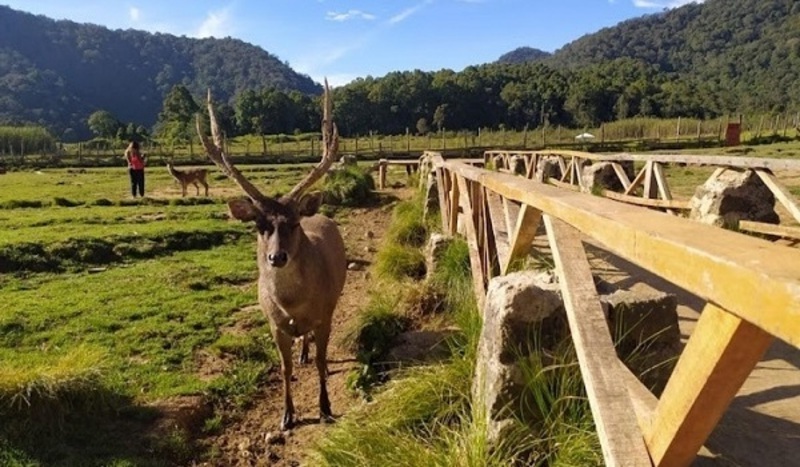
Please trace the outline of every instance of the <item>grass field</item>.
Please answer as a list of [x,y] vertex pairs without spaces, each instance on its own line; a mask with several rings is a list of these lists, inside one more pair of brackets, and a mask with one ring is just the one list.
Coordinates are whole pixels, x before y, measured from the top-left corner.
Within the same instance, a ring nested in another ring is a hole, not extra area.
[[[163,465],[198,456],[182,433],[161,430],[150,405],[201,394],[213,404],[245,405],[276,359],[266,323],[259,310],[247,307],[256,303],[254,241],[250,226],[227,220],[225,198],[239,194],[235,186],[215,170],[209,175],[213,198],[180,198],[180,188],[161,167],[147,172],[147,198],[134,200],[129,195],[126,169],[18,171],[0,176],[0,303],[0,408],[0,465]],[[302,168],[288,166],[277,168],[243,167],[246,174],[269,194],[287,191],[300,177]]]

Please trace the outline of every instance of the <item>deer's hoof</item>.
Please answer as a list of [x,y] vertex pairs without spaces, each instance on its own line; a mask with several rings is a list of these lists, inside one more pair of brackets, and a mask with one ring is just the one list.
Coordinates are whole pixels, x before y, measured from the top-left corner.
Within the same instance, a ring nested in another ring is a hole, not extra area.
[[335,423],[335,419],[332,414],[322,414],[321,412],[320,417],[320,423],[325,424],[331,424]]
[[287,413],[286,415],[285,413],[280,426],[280,431],[286,431],[290,430],[295,427],[294,426],[295,424],[293,419],[293,415]]

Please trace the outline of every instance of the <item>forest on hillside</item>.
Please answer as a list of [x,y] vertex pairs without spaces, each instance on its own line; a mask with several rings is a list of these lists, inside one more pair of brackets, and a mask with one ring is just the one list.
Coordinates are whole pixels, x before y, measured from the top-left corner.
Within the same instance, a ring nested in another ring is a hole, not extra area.
[[46,126],[60,137],[88,137],[87,117],[97,110],[109,111],[122,121],[149,127],[155,123],[166,95],[176,85],[183,85],[196,95],[201,95],[209,87],[222,102],[231,100],[243,91],[268,85],[285,91],[296,90],[306,94],[319,94],[322,88],[307,76],[296,73],[287,64],[260,48],[236,39],[196,39],[131,30],[112,30],[95,25],[56,20],[17,11],[0,5],[0,123],[32,123]]
[[[756,113],[796,117],[800,109],[800,35],[800,2],[789,0],[710,0],[627,21],[579,39],[551,55],[528,47],[505,54],[499,62],[468,67],[461,71],[395,71],[382,77],[363,77],[334,90],[335,116],[343,135],[423,133],[445,129],[452,131],[492,128],[522,129],[545,126],[596,127],[601,123],[633,117],[678,118],[711,118],[739,113]],[[211,87],[228,135],[314,132],[319,123],[319,85],[295,73],[263,49],[232,39],[193,39],[133,31],[112,31],[96,26],[49,20],[0,7],[0,124],[28,122],[44,125],[63,141],[89,132],[88,118],[99,111],[118,128],[140,129],[177,139],[190,137],[188,110],[201,108],[205,87]],[[180,126],[173,125],[176,113],[180,115]]]

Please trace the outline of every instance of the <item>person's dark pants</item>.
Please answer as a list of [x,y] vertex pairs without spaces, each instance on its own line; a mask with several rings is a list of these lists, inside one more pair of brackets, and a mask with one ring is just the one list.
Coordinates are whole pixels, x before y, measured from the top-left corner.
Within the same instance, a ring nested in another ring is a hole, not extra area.
[[139,196],[144,196],[144,170],[129,169],[130,178],[131,184],[131,192],[133,197],[136,197],[138,189]]

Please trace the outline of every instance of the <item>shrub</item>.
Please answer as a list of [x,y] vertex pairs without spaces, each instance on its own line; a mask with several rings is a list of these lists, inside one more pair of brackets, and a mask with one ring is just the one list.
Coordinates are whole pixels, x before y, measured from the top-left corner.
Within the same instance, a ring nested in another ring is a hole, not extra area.
[[402,245],[390,244],[381,250],[377,256],[376,267],[378,275],[397,280],[408,278],[419,280],[424,278],[426,273],[426,265],[424,256],[419,250]]
[[323,189],[325,201],[330,204],[349,206],[362,206],[369,203],[374,200],[374,193],[375,185],[372,176],[367,172],[355,166],[348,166],[341,169],[330,172],[326,178]]

